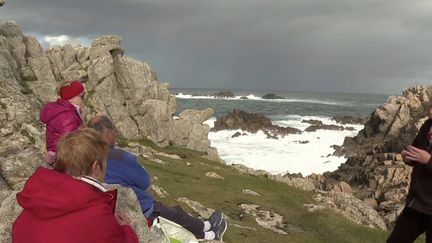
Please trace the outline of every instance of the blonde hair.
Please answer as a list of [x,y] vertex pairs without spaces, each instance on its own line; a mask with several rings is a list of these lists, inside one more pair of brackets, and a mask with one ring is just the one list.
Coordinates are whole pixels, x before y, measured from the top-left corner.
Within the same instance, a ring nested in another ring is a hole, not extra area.
[[109,149],[109,146],[99,133],[92,129],[88,128],[83,128],[67,134],[60,139],[57,144],[57,149],[55,165],[54,169],[58,171],[63,172],[72,176],[80,176],[89,175],[91,172],[92,166],[95,161],[101,163],[101,168],[106,169],[106,161]]

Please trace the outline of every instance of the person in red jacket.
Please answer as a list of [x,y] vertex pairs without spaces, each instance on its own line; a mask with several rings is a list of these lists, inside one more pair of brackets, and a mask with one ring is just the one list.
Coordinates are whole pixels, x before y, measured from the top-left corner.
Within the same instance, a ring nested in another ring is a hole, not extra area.
[[115,212],[117,190],[108,191],[101,183],[104,179],[106,171],[106,160],[109,149],[108,145],[96,131],[88,128],[83,128],[64,136],[58,141],[56,159],[54,169],[38,168],[26,183],[23,190],[17,194],[17,200],[23,210],[14,223],[12,231],[12,243],[19,243],[138,243],[138,238],[128,222],[128,218],[122,212]]
[[47,103],[43,108],[40,114],[40,121],[46,125],[46,146],[47,152],[45,157],[45,161],[52,166],[55,158],[56,150],[56,144],[60,137],[65,134],[77,130],[83,123],[83,118],[82,114],[84,105],[85,86],[78,81],[65,81],[60,86],[58,93],[60,97],[57,101]]

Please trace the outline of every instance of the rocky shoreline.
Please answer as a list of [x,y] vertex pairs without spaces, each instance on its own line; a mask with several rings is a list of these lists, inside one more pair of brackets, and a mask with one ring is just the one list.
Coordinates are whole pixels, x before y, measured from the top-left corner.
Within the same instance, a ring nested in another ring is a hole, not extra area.
[[[7,239],[14,217],[21,211],[15,200],[15,195],[23,186],[26,180],[41,163],[44,150],[44,127],[40,124],[38,115],[43,103],[56,98],[55,87],[62,79],[80,79],[86,84],[88,97],[86,119],[98,113],[107,114],[115,121],[123,137],[128,140],[148,139],[160,146],[172,145],[202,151],[208,159],[220,161],[217,150],[211,146],[208,137],[210,127],[202,123],[214,115],[213,109],[184,111],[175,119],[176,99],[169,91],[169,84],[159,82],[156,73],[145,63],[126,56],[121,48],[121,37],[112,35],[99,37],[93,41],[91,47],[55,46],[45,50],[34,37],[24,35],[16,22],[8,21],[0,25],[0,217],[4,220],[0,225],[1,239]],[[337,154],[349,158],[336,171],[307,177],[299,175],[272,175],[263,171],[256,171],[241,165],[232,166],[240,173],[264,177],[304,190],[312,192],[316,203],[304,205],[305,210],[312,212],[325,209],[334,210],[352,221],[383,230],[391,228],[403,205],[409,184],[411,168],[403,163],[399,151],[412,141],[421,124],[427,119],[425,109],[432,92],[432,87],[418,86],[407,89],[402,96],[392,96],[367,119],[347,117],[334,117],[335,121],[342,124],[365,124],[364,128],[355,138],[346,138],[343,146],[337,148]],[[253,114],[235,109],[230,115],[218,119],[215,129],[240,129],[251,132],[265,131],[269,138],[300,133],[298,129],[281,127],[271,123],[270,119],[260,114]],[[120,205],[128,209],[136,225],[140,224],[141,214],[138,204],[127,199],[133,197],[130,190],[120,189],[126,201],[120,201]],[[315,121],[304,121],[311,124],[311,130],[348,128],[341,126],[328,127]],[[259,213],[255,205],[243,204],[244,208],[252,213]],[[145,227],[140,227],[140,235],[152,235],[142,231]]]
[[[382,229],[391,229],[397,217],[403,209],[410,182],[411,167],[404,164],[400,152],[405,147],[411,143],[420,127],[426,119],[426,109],[432,93],[432,86],[417,86],[405,90],[401,96],[390,96],[386,102],[375,110],[369,118],[341,117],[336,117],[332,119],[341,125],[327,125],[318,120],[305,120],[301,122],[311,124],[304,132],[314,132],[320,129],[337,130],[351,129],[342,125],[357,124],[364,124],[364,128],[354,137],[346,137],[343,146],[331,146],[335,149],[334,156],[347,156],[347,161],[341,165],[336,171],[327,172],[322,175],[312,175],[305,177],[301,175],[273,175],[264,171],[256,171],[241,165],[234,165],[241,173],[263,176],[305,190],[313,191],[319,199],[316,205],[307,205],[308,210],[314,211],[319,209],[330,208],[340,212],[351,220]],[[212,131],[239,129],[254,133],[260,130],[266,131],[272,125],[270,119],[260,114],[251,114],[243,111],[235,110],[226,116],[218,118]],[[335,206],[327,201],[338,200],[338,193],[343,193],[352,204]],[[368,212],[355,213],[359,206]],[[232,136],[241,136],[243,133],[238,132]],[[272,136],[288,135],[276,133]],[[357,215],[362,215],[369,219],[367,220]],[[325,194],[330,198],[322,199]],[[364,223],[372,219],[373,223]],[[307,143],[307,141],[299,141],[299,143]]]

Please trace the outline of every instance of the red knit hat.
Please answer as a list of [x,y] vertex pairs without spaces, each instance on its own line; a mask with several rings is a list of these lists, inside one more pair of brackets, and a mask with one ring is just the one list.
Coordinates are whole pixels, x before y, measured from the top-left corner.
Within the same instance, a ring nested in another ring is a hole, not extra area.
[[67,86],[61,87],[60,92],[60,94],[59,94],[62,99],[67,100],[71,99],[81,94],[85,91],[83,84],[81,84],[81,82],[74,80],[71,84]]

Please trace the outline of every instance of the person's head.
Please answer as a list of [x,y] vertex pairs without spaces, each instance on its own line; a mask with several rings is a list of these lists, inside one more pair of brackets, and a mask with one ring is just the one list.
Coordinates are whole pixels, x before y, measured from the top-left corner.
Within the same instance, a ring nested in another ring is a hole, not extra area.
[[99,133],[92,129],[87,128],[83,128],[67,134],[61,137],[57,145],[57,150],[54,169],[61,172],[68,174],[75,177],[86,176],[84,175],[91,176],[102,182],[104,179],[106,171],[106,161],[109,149],[107,142],[102,137]]
[[74,81],[63,81],[60,85],[57,91],[58,94],[62,99],[67,100],[71,103],[72,103],[80,107],[84,105],[85,86],[80,82],[76,80],[72,80]]
[[106,116],[102,115],[99,115],[94,117],[88,122],[87,127],[95,130],[100,133],[107,143],[111,145],[114,145],[116,141],[117,131],[117,129],[114,123]]

